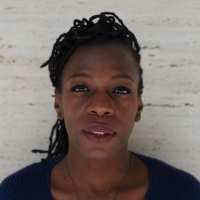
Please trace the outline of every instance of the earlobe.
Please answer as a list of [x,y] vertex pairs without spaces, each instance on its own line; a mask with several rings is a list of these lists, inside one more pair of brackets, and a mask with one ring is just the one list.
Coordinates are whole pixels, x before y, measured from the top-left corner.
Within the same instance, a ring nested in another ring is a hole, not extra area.
[[57,118],[61,120],[63,119],[62,109],[61,104],[61,93],[59,92],[55,89],[54,91],[55,95],[54,106],[54,108],[57,114]]

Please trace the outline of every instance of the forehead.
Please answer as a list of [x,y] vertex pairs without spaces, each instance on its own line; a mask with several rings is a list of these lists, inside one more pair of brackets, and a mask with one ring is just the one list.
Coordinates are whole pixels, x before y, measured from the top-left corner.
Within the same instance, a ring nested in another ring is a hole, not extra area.
[[67,62],[64,69],[63,74],[65,74],[65,76],[70,76],[74,73],[78,73],[85,72],[101,74],[103,73],[107,74],[112,73],[121,73],[134,74],[138,74],[137,72],[138,66],[132,54],[129,49],[125,46],[117,44],[106,44],[102,45],[90,45],[78,47],[71,56]]

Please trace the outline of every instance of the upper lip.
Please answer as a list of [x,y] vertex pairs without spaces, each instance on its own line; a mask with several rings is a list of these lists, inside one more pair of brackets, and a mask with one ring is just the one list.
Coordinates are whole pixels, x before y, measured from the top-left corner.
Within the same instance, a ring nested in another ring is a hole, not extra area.
[[93,123],[89,124],[85,127],[84,127],[83,131],[86,132],[105,132],[103,133],[108,134],[112,135],[115,134],[116,131],[111,127],[109,125],[105,124],[96,123]]

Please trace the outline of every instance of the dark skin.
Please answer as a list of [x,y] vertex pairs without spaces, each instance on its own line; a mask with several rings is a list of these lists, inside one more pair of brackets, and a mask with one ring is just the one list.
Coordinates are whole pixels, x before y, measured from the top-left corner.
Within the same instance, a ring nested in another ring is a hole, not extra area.
[[[148,170],[145,164],[136,156],[128,151],[128,139],[133,128],[136,117],[141,114],[143,107],[141,96],[138,96],[138,89],[139,77],[137,64],[129,49],[124,46],[117,44],[106,44],[98,46],[92,45],[77,48],[68,61],[63,71],[61,79],[62,92],[55,91],[55,102],[54,106],[56,111],[65,122],[67,128],[69,140],[69,151],[66,157],[59,162],[52,170],[50,184],[50,188],[53,199],[66,200],[77,200],[77,192],[80,200],[86,200],[90,199],[101,200],[114,200],[116,195],[116,199],[131,199],[144,200],[148,190],[149,179],[148,176]],[[89,140],[83,133],[84,127],[93,123],[107,125],[111,127],[115,132],[111,140],[101,143],[97,143]],[[131,162],[129,171],[118,194],[116,194],[128,169],[131,157]],[[75,184],[75,190],[66,167],[67,162],[70,173]]]

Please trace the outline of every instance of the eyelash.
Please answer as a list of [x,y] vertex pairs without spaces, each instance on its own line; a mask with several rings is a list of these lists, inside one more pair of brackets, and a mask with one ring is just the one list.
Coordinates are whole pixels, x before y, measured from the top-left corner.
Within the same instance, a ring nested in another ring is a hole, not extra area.
[[120,87],[116,87],[112,93],[126,94],[129,94],[133,91],[128,88],[123,86],[118,86]]
[[[90,92],[90,91],[87,86],[83,85],[77,85],[73,87],[70,89],[72,92],[88,92],[86,91]],[[79,91],[80,90],[82,91]]]
[[[112,92],[112,93],[125,94],[129,94],[133,91],[128,88],[123,86],[118,86],[120,87],[116,87]],[[90,92],[89,88],[87,86],[83,85],[77,85],[73,87],[70,89],[72,92]]]

